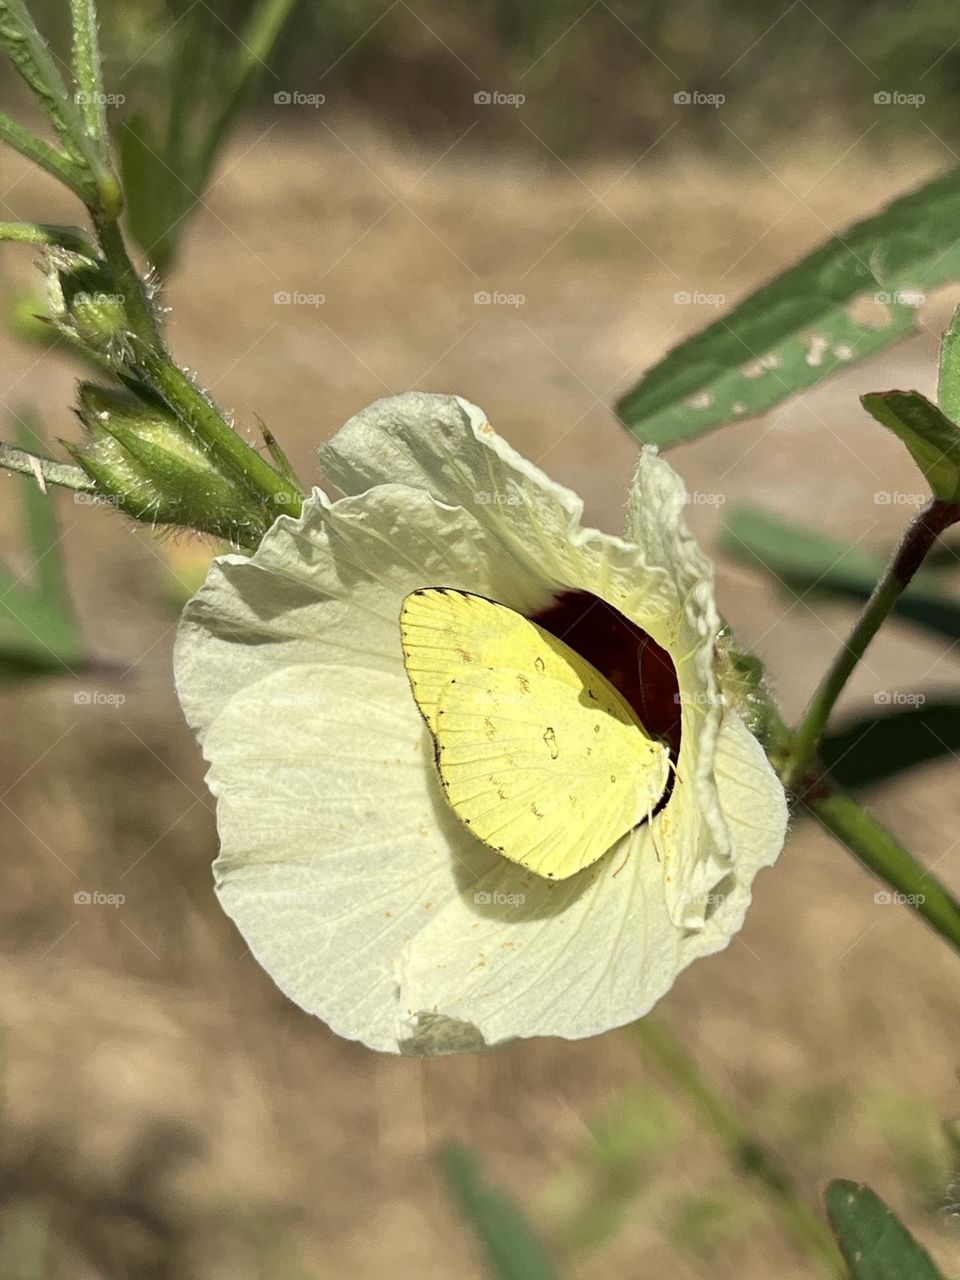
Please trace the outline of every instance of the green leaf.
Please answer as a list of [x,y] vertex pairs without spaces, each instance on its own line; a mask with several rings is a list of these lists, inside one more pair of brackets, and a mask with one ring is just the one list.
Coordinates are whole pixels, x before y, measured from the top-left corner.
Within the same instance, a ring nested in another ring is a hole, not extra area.
[[960,244],[955,231],[960,222],[960,169],[955,169],[830,240],[789,270],[746,298],[733,311],[672,350],[621,400],[618,409],[624,423],[639,439],[665,447],[698,437],[732,421],[759,415],[793,394],[814,385],[853,362],[878,353],[916,330],[915,291],[927,291],[960,277]]
[[[865,600],[886,568],[886,559],[755,508],[738,508],[727,517],[718,541],[719,548],[733,558],[769,573],[791,594],[810,600],[816,595],[837,595],[856,600]],[[952,640],[960,638],[960,598],[946,587],[939,573],[921,569],[895,605],[893,612]]]
[[[0,0],[0,45],[31,90],[64,144],[70,150],[77,148],[80,138],[80,116],[54,61],[48,45],[38,30],[28,9],[22,0]],[[80,156],[86,154],[81,147]]]
[[943,412],[954,422],[960,421],[960,307],[955,310],[950,324],[942,336],[939,354],[938,383],[938,402]]
[[469,1224],[485,1251],[492,1275],[501,1280],[556,1280],[557,1275],[535,1234],[519,1210],[505,1195],[483,1182],[476,1157],[464,1146],[455,1143],[447,1146],[442,1153],[442,1164],[448,1186],[465,1221]]
[[925,1251],[878,1196],[864,1185],[837,1179],[828,1186],[825,1199],[828,1213],[843,1254],[856,1280],[945,1280]]
[[861,397],[861,403],[871,416],[901,439],[927,480],[935,497],[951,503],[960,501],[960,429],[935,405],[919,392],[892,391],[878,393],[869,393]]
[[[960,754],[960,699],[927,700],[923,694],[886,691],[885,695],[874,695],[878,700],[878,711],[849,719],[837,730],[825,736],[821,745],[821,759],[837,783],[848,789],[855,789],[879,782],[944,756]],[[898,696],[907,704],[891,711],[887,709]]]
[[[19,578],[0,565],[0,680],[69,672],[86,663],[86,651],[73,611],[64,575],[60,549],[60,535],[50,499],[32,478],[22,483],[24,514],[31,564],[29,573]],[[21,416],[19,434],[22,448],[33,452],[41,443],[36,425],[29,417]]]
[[146,118],[139,114],[122,123],[118,138],[121,171],[128,225],[132,235],[156,269],[162,273],[168,268],[174,253],[182,218],[194,203],[193,193],[162,156],[160,143]]

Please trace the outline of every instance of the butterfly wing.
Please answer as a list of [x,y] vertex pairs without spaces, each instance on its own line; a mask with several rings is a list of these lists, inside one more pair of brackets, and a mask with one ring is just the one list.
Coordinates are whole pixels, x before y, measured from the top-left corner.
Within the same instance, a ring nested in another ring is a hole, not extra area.
[[[510,663],[510,655],[518,651],[526,653],[539,635],[547,634],[526,618],[505,606],[473,594],[446,588],[427,588],[415,591],[406,597],[401,608],[400,624],[404,661],[417,703],[432,732],[436,733],[436,711],[441,692],[451,679],[476,667],[495,667]],[[562,681],[571,681],[568,665],[549,649],[540,654],[544,673]]]
[[653,810],[668,781],[668,752],[644,734],[628,705],[605,683],[585,682],[581,690],[531,669],[478,669],[451,681],[441,693],[437,714],[437,764],[446,795],[455,812],[474,834],[507,858],[546,878],[565,879],[595,862]]
[[602,674],[561,641],[508,607],[469,593],[429,587],[406,597],[401,612],[402,651],[415,698],[436,742],[438,771],[451,807],[474,834],[504,856],[544,877],[563,879],[592,864],[651,812],[663,793],[669,776],[669,752],[646,732],[633,710]]

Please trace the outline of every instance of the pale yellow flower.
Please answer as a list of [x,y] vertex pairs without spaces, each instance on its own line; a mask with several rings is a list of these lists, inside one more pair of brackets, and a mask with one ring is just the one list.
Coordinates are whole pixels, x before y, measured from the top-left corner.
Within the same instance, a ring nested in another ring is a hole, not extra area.
[[[177,685],[186,715],[201,737],[218,806],[222,850],[215,867],[218,894],[262,965],[289,996],[341,1034],[383,1051],[425,1053],[474,1049],[529,1035],[584,1038],[645,1014],[692,960],[724,948],[742,923],[756,872],[779,854],[787,825],[784,793],[760,746],[725,699],[716,674],[717,617],[710,565],[685,528],[683,483],[654,450],[643,451],[631,490],[625,539],[583,527],[581,501],[511,449],[476,408],[455,397],[412,393],[378,402],[352,419],[321,452],[323,471],[344,496],[336,500],[315,489],[299,519],[278,518],[253,557],[222,556],[184,613],[177,649]],[[398,618],[402,599],[415,588],[460,587],[541,619],[559,598],[626,616],[669,654],[675,668],[681,733],[674,788],[666,805],[593,866],[564,882],[548,882],[507,861],[473,837],[450,809],[438,784],[431,743],[403,667]]]

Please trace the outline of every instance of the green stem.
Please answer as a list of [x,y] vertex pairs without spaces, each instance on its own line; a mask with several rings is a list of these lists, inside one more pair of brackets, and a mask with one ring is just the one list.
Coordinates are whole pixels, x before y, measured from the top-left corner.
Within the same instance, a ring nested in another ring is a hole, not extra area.
[[177,367],[166,353],[150,348],[136,353],[149,383],[155,388],[170,407],[190,426],[193,431],[250,491],[264,500],[274,514],[300,515],[303,495],[290,479],[278,473],[228,424],[211,400]]
[[303,495],[288,477],[278,474],[228,423],[211,399],[178,368],[166,350],[155,311],[148,297],[141,278],[130,258],[119,225],[113,217],[93,215],[100,245],[116,282],[124,296],[127,319],[137,340],[134,360],[143,372],[145,379],[233,476],[242,483],[274,516],[283,513],[296,516],[300,513]]
[[745,1174],[759,1181],[772,1197],[789,1232],[798,1246],[838,1280],[847,1280],[849,1272],[826,1226],[801,1195],[789,1173],[747,1128],[730,1105],[717,1094],[700,1072],[695,1062],[663,1026],[647,1018],[631,1025],[629,1032],[664,1072],[682,1091],[725,1148],[731,1161]]
[[798,725],[783,775],[785,786],[795,789],[812,761],[831,712],[852,673],[881,625],[922,564],[925,557],[942,532],[960,519],[960,505],[933,498],[911,521],[887,569],[870,596],[856,625],[821,682]]
[[837,790],[829,789],[823,793],[809,795],[805,803],[818,820],[866,867],[886,883],[947,942],[960,952],[960,905],[930,872],[926,871],[886,828],[849,796]]
[[86,131],[105,166],[109,166],[109,146],[105,112],[105,100],[97,26],[96,6],[94,0],[71,0],[73,35],[73,71],[78,90],[80,114]]
[[57,246],[93,259],[96,257],[96,251],[86,235],[79,228],[49,224],[40,224],[17,222],[0,222],[0,241],[14,242],[37,245]]
[[162,350],[162,337],[156,315],[147,295],[142,278],[130,258],[118,223],[114,217],[92,211],[93,221],[104,256],[119,290],[123,294],[125,314],[132,330],[145,344]]
[[35,478],[38,468],[45,482],[83,492],[93,492],[97,488],[91,478],[80,467],[56,461],[0,442],[0,467]]

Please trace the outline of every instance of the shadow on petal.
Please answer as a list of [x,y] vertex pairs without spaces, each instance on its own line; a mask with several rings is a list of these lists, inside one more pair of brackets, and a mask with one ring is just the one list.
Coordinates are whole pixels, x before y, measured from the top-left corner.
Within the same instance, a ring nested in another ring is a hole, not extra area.
[[459,894],[477,917],[516,923],[559,915],[587,890],[594,881],[599,863],[564,881],[547,880],[506,859],[472,834],[454,813],[444,794],[433,760],[433,739],[424,725],[424,749],[427,790],[434,816],[450,851],[451,867]]

